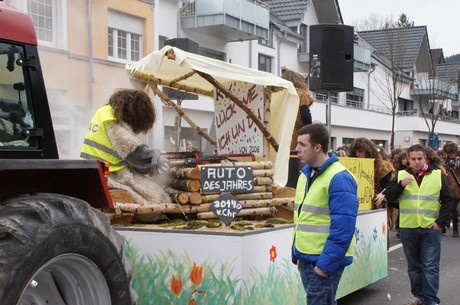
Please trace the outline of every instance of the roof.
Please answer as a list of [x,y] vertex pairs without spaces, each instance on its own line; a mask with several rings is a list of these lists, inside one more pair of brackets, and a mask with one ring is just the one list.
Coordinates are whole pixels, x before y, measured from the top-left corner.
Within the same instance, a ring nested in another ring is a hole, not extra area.
[[444,64],[435,65],[434,67],[435,71],[435,75],[441,79],[447,80],[450,81],[459,81],[460,79],[460,63],[442,63]]
[[439,49],[431,49],[430,52],[431,50],[432,61],[433,65],[441,64],[445,63],[445,58],[443,53],[443,49],[441,48],[437,48]]
[[[374,48],[383,53],[383,55],[397,64],[402,69],[411,69],[415,67],[418,58],[425,48],[429,46],[426,26],[416,26],[414,27],[407,27],[366,31],[360,31],[359,35],[374,47]],[[429,49],[426,50],[429,54]]]
[[270,8],[270,12],[279,18],[282,22],[293,21],[301,21],[307,9],[308,5],[310,1],[308,0],[296,0],[292,1],[280,0],[261,0],[268,4]]
[[143,82],[150,81],[157,84],[183,90],[206,96],[206,92],[212,93],[207,96],[214,96],[220,91],[212,83],[203,78],[202,74],[209,75],[217,82],[225,86],[229,86],[237,81],[262,86],[271,92],[270,101],[270,117],[266,120],[270,122],[268,130],[273,138],[279,145],[277,153],[267,148],[270,160],[274,163],[274,174],[273,178],[276,184],[285,185],[288,175],[289,149],[299,104],[299,98],[292,82],[281,78],[273,74],[237,65],[184,51],[174,47],[166,46],[159,50],[151,53],[132,65],[125,66],[131,76]]
[[289,25],[296,25],[301,23],[310,3],[313,2],[315,11],[318,19],[318,23],[335,23],[342,24],[343,21],[337,0],[264,0],[260,0],[268,5],[272,14],[276,15],[279,20]]

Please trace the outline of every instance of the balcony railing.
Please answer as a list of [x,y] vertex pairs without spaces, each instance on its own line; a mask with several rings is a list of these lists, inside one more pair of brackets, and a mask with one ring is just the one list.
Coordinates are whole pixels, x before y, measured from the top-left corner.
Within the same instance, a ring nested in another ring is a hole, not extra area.
[[269,27],[269,7],[264,3],[258,0],[188,0],[181,9],[180,14],[181,24],[183,29],[192,29],[201,33],[224,39],[227,41],[234,41],[249,40],[268,37]]

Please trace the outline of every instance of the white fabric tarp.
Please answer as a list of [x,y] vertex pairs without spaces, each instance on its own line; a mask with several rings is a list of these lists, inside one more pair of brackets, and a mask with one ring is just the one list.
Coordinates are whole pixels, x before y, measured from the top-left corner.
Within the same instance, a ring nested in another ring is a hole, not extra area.
[[[273,74],[244,67],[187,52],[171,46],[166,46],[160,50],[153,52],[135,63],[126,67],[132,77],[145,81],[149,79],[160,79],[166,82],[174,80],[193,71],[198,71],[208,74],[223,85],[236,80],[265,86],[272,86],[283,89],[272,94],[270,108],[269,131],[279,145],[277,153],[270,145],[270,152],[266,151],[270,159],[274,164],[274,183],[283,187],[287,181],[291,139],[299,104],[299,98],[292,83]],[[214,86],[197,74],[182,80],[179,83],[188,87],[214,92]],[[169,59],[165,55],[172,48],[176,59]]]

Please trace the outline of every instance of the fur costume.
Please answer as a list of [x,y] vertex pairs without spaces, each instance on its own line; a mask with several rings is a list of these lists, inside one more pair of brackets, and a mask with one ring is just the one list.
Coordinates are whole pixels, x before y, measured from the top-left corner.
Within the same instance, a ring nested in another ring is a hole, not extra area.
[[296,117],[296,120],[292,136],[290,149],[295,150],[297,143],[297,132],[302,126],[307,125],[312,123],[312,119],[309,107],[312,105],[315,100],[313,96],[308,89],[306,80],[304,76],[300,73],[290,70],[285,67],[282,67],[282,73],[281,77],[292,82],[296,90],[299,97],[299,110]]
[[114,148],[121,158],[128,162],[129,166],[119,171],[110,173],[108,179],[108,184],[109,188],[122,189],[128,191],[133,197],[136,202],[143,205],[150,205],[170,202],[169,195],[164,191],[164,187],[159,185],[151,175],[157,164],[160,154],[160,150],[153,150],[141,142],[129,126],[123,122],[114,122],[106,125],[106,133]]

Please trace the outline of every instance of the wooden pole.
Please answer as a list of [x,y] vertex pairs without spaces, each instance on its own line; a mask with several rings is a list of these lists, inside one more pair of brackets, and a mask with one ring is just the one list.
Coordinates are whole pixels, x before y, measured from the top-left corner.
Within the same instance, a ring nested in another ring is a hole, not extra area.
[[206,132],[193,122],[193,121],[182,109],[182,108],[177,105],[171,100],[160,90],[158,88],[153,82],[148,82],[148,83],[150,87],[156,95],[158,95],[164,104],[170,107],[174,108],[179,115],[184,118],[184,119],[190,126],[199,135],[206,139],[208,142],[214,146],[218,146],[216,140],[209,136]]
[[200,71],[196,71],[199,75],[205,79],[230,99],[242,109],[256,125],[261,131],[266,139],[267,139],[277,153],[279,145],[271,134],[261,121],[257,117],[251,110],[248,106],[247,106],[234,95],[230,92],[221,84],[210,75]]

